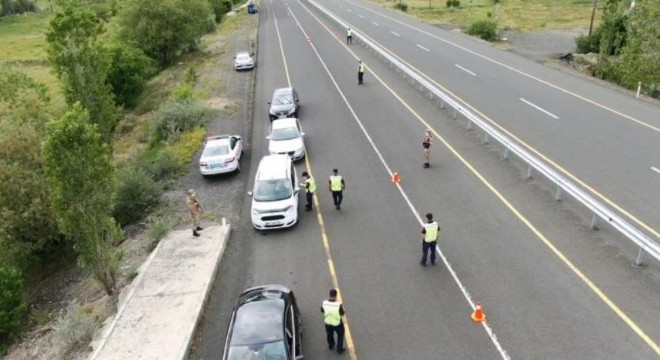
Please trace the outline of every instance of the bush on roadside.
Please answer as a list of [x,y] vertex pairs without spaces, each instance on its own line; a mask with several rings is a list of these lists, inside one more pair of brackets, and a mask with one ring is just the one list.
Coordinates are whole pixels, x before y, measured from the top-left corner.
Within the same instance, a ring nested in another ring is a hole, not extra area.
[[24,291],[23,278],[21,272],[17,269],[0,265],[0,342],[3,342],[13,337],[21,327],[28,308]]
[[159,106],[152,116],[152,140],[156,143],[170,140],[174,140],[183,132],[204,124],[207,121],[215,114],[211,109],[206,108],[196,101],[169,101]]
[[181,168],[173,154],[169,149],[164,149],[157,152],[153,159],[143,160],[142,167],[144,169],[148,172],[153,180],[160,182],[167,183],[174,178]]
[[15,15],[21,14],[29,12],[37,12],[37,6],[35,1],[27,0],[3,0],[1,4],[0,16],[4,16]]
[[192,130],[184,132],[176,141],[169,146],[173,156],[181,167],[186,166],[192,159],[194,155],[200,148],[205,136],[206,132],[203,127],[200,126]]
[[581,35],[577,36],[575,40],[576,44],[576,52],[581,54],[594,53],[598,53],[600,49],[600,35],[598,31],[589,36],[590,35]]
[[171,219],[161,217],[153,221],[150,226],[147,234],[150,241],[148,251],[152,251],[156,246],[168,233],[172,229],[175,224]]
[[220,23],[225,15],[227,13],[232,10],[232,0],[209,0],[214,13],[216,23]]
[[471,24],[467,31],[469,35],[477,36],[484,40],[491,41],[495,41],[497,38],[497,26],[495,21],[489,20],[480,20]]
[[132,45],[123,42],[113,41],[104,45],[104,49],[110,62],[107,78],[107,82],[111,87],[117,104],[129,107],[134,106],[139,95],[146,84],[147,80],[157,73],[157,65],[155,61],[147,56],[142,50]]
[[402,2],[399,2],[394,5],[395,10],[396,9],[398,9],[404,12],[407,12],[408,8],[408,6],[407,4]]
[[154,181],[144,169],[136,166],[128,166],[119,170],[113,215],[117,222],[122,226],[133,223],[141,219],[148,211],[159,203],[162,193],[162,189],[161,185]]
[[460,7],[460,0],[447,0],[446,3],[446,7],[449,8],[451,7],[458,8]]
[[57,328],[54,335],[56,341],[63,346],[64,355],[70,354],[76,350],[88,346],[92,339],[94,332],[98,326],[97,322],[93,315],[89,307],[81,306],[75,302],[69,305],[64,316],[59,320]]

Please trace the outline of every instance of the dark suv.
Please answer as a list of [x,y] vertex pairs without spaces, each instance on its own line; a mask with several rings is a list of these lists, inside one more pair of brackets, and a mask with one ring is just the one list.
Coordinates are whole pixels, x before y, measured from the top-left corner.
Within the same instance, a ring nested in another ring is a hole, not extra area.
[[274,91],[272,100],[268,104],[270,105],[269,112],[269,116],[271,121],[278,118],[297,118],[299,111],[299,99],[298,94],[294,88],[279,88]]
[[245,290],[240,296],[231,316],[223,357],[224,360],[264,359],[283,360],[296,360],[303,359],[301,348],[302,332],[302,319],[292,290],[280,285],[265,285]]

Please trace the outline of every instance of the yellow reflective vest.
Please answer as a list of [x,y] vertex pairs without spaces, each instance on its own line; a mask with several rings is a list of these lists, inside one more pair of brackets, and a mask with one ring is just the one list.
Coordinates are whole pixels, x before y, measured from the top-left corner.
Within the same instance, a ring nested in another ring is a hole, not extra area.
[[338,175],[331,175],[330,177],[331,191],[342,191],[342,176]]
[[341,302],[334,302],[327,300],[325,300],[322,305],[324,317],[324,323],[328,325],[335,326],[340,325],[341,321],[341,316],[340,312]]
[[439,227],[438,223],[434,221],[430,223],[424,224],[425,234],[424,241],[427,242],[432,242],[437,240],[439,231]]
[[316,184],[312,176],[305,180],[305,185],[307,192],[311,193],[315,193],[316,191]]

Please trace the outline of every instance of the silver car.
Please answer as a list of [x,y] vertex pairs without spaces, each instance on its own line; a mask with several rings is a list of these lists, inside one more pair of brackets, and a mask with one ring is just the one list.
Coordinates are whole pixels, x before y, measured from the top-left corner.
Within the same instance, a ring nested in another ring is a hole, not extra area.
[[235,70],[244,70],[253,69],[254,67],[255,61],[253,57],[254,57],[254,53],[251,54],[247,52],[240,52],[233,58],[235,59],[234,66]]
[[242,138],[237,135],[217,135],[207,137],[204,149],[200,158],[199,163],[200,173],[204,176],[226,173],[236,171],[240,171],[240,159],[242,155]]
[[271,121],[278,118],[297,118],[299,114],[299,99],[297,91],[294,88],[290,87],[288,88],[279,88],[274,91],[272,100],[268,104],[270,105],[269,110],[269,117]]
[[269,133],[267,137],[269,141],[268,149],[271,154],[285,154],[290,156],[295,161],[301,159],[305,156],[304,137],[305,134],[302,130],[299,120],[295,118],[286,118],[282,119],[277,119],[272,122]]

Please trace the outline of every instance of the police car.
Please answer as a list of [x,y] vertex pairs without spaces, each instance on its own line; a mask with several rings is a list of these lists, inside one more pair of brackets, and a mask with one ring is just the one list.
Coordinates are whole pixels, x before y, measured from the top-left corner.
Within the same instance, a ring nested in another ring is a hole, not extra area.
[[243,150],[242,138],[237,135],[215,135],[206,138],[204,149],[200,158],[199,163],[200,173],[204,176],[240,171],[240,160]]

